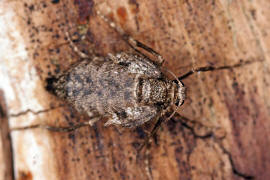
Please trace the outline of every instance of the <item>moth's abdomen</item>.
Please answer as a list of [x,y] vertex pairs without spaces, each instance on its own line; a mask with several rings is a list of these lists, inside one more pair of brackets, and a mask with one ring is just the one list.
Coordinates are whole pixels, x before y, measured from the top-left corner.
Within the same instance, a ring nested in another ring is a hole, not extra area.
[[67,81],[63,81],[63,77],[62,76],[58,78],[52,77],[46,79],[47,84],[46,86],[46,90],[57,96],[61,98],[63,98],[65,99],[66,95],[67,97],[67,92],[63,89],[65,89],[65,82]]
[[117,111],[120,109],[124,109],[131,106],[132,107],[136,102],[136,80],[135,75],[128,72],[124,69],[111,61],[105,61],[97,64],[96,62],[83,62],[74,67],[64,74],[57,79],[52,79],[48,82],[48,86],[51,91],[58,96],[66,100],[70,103],[80,112],[88,112],[94,110],[102,114],[113,111]]

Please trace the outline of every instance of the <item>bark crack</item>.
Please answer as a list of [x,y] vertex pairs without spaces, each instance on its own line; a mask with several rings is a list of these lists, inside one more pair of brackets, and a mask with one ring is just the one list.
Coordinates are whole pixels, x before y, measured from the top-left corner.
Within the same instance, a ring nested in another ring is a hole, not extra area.
[[[91,121],[86,121],[88,122],[83,122],[70,126],[51,126],[47,124],[34,124],[26,126],[9,128],[9,131],[18,131],[32,129],[40,128],[55,132],[71,132],[79,128],[87,126],[92,126]],[[10,114],[9,117],[17,117],[25,115],[29,113],[35,114],[36,115],[48,112],[50,111],[64,106],[65,105],[58,105],[60,106],[53,107],[46,109],[37,111],[31,110],[33,109],[28,109],[24,111],[18,113]],[[95,118],[97,117],[92,117]]]
[[64,106],[65,105],[60,105],[60,106],[48,108],[49,109],[40,110],[36,111],[31,109],[27,109],[27,110],[16,113],[9,114],[10,117],[17,117],[25,115],[29,113],[31,113],[35,115],[36,115],[48,112],[50,111]]
[[[215,127],[210,127],[203,124],[199,122],[197,122],[186,117],[181,115],[177,115],[177,116],[181,121],[180,120],[181,125],[191,131],[193,135],[195,138],[206,139],[210,138],[215,136],[215,135],[213,131],[214,131]],[[206,132],[202,134],[198,134],[195,129],[196,128],[206,128],[207,130]]]
[[[248,180],[253,179],[255,179],[255,177],[251,175],[244,173],[237,169],[237,168],[234,162],[233,157],[229,151],[225,149],[225,147],[221,144],[221,140],[225,138],[226,136],[226,135],[220,138],[218,138],[216,137],[213,129],[202,135],[197,134],[195,129],[194,128],[195,125],[194,124],[197,123],[183,116],[179,115],[179,118],[180,116],[182,126],[186,128],[191,131],[192,135],[196,138],[203,139],[207,139],[211,138],[213,139],[215,143],[217,143],[220,148],[221,148],[223,153],[228,156],[229,161],[232,169],[233,174],[235,174],[235,175]],[[201,126],[205,126],[203,127],[210,128],[202,124],[198,124]],[[192,126],[187,122],[191,122],[193,125]]]
[[255,177],[251,175],[241,172],[237,169],[232,156],[230,152],[227,150],[225,148],[221,143],[219,140],[219,142],[215,141],[219,146],[222,149],[223,153],[227,155],[229,159],[233,172],[235,175],[243,178],[248,180],[253,179],[255,179]]

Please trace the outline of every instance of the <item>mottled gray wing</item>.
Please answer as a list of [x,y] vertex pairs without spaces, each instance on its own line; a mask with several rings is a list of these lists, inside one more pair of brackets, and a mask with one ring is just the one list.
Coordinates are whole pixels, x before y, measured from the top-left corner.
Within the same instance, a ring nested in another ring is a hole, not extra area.
[[156,107],[144,106],[140,106],[138,107],[129,107],[113,114],[112,118],[105,123],[105,126],[111,125],[111,124],[124,126],[125,127],[136,127],[141,125],[153,119],[157,114],[157,109]]
[[154,64],[149,58],[136,54],[129,54],[122,52],[115,55],[116,56],[109,54],[109,58],[113,60],[114,62],[118,64],[126,67],[130,73],[139,74],[143,75],[146,77],[158,78],[161,77],[161,72],[157,65]]

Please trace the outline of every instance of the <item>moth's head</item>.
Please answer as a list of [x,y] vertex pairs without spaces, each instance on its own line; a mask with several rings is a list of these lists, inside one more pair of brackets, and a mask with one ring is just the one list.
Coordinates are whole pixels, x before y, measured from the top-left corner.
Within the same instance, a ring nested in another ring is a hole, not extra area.
[[178,107],[180,106],[184,103],[185,95],[185,88],[182,82],[178,80],[174,80],[176,81],[173,81],[175,85],[174,98],[173,103],[176,104],[174,105]]
[[[169,70],[165,68],[161,68],[165,71],[172,75],[175,79],[170,82],[171,86],[171,90],[170,97],[171,99],[170,104],[173,105],[173,103],[176,107],[175,111],[177,111],[178,107],[179,107],[184,103],[185,95],[185,89],[184,85],[178,78],[174,73]],[[173,115],[175,113],[174,111]]]

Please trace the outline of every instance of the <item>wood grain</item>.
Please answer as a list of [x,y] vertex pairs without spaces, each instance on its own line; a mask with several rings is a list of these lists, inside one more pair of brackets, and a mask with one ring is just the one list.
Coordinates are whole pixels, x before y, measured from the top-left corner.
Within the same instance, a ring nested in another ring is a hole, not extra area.
[[[87,120],[87,116],[79,114],[69,105],[45,91],[46,78],[64,71],[81,60],[66,39],[66,32],[78,40],[74,42],[80,50],[89,54],[94,53],[101,56],[122,51],[130,51],[129,47],[117,33],[95,14],[95,8],[110,18],[128,34],[159,52],[167,60],[163,66],[180,76],[195,68],[207,66],[219,67],[244,64],[236,68],[197,73],[183,80],[187,90],[187,99],[174,118],[162,126],[156,138],[146,150],[136,159],[138,145],[142,143],[147,135],[145,130],[150,128],[151,124],[135,129],[126,129],[118,127],[104,127],[102,118],[94,127],[85,127],[70,133],[49,132],[43,129],[35,129],[11,132],[14,161],[14,171],[17,179],[183,179],[264,179],[270,178],[270,156],[269,152],[270,142],[269,134],[270,128],[270,87],[269,55],[270,39],[270,2],[265,0],[251,1],[204,1],[196,0],[186,1],[138,0],[100,1],[75,0],[45,1],[28,0],[26,1],[5,1],[1,4],[8,6],[15,13],[14,20],[16,27],[13,31],[18,31],[24,42],[15,39],[15,42],[24,44],[27,56],[20,59],[20,54],[14,58],[4,58],[8,62],[16,62],[15,74],[8,74],[7,79],[18,84],[10,86],[17,95],[12,99],[6,97],[9,110],[11,128],[43,123],[55,126],[70,125]],[[31,67],[29,84],[19,83],[26,77],[24,66]],[[11,35],[6,38],[12,41]],[[244,62],[252,62],[246,66]]]
[[8,122],[7,109],[4,97],[4,94],[2,90],[0,90],[0,125],[1,123],[0,130],[0,138],[1,136],[0,143],[0,161],[2,162],[0,165],[0,179],[11,180],[15,177],[13,177],[12,160],[12,153],[11,142],[9,134]]

